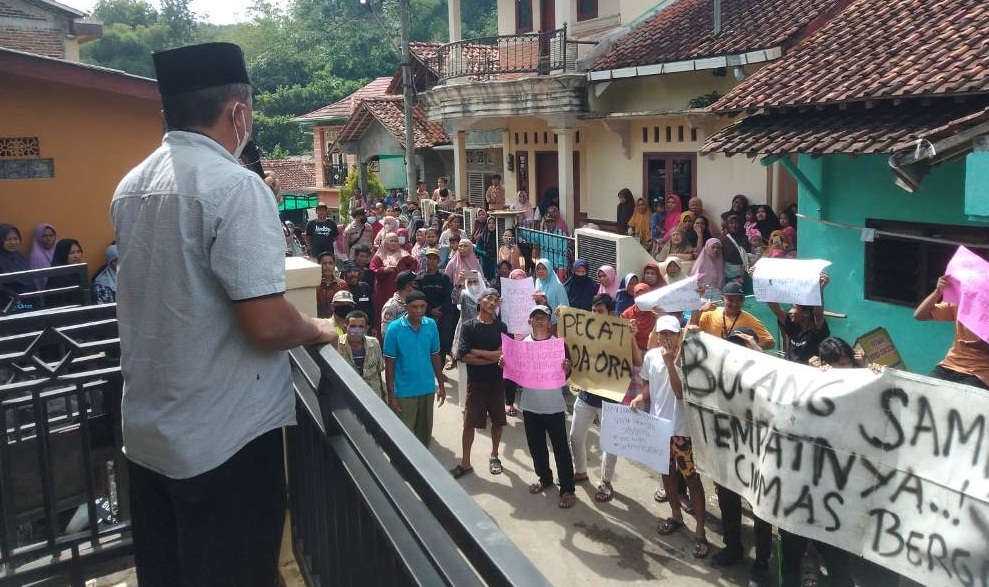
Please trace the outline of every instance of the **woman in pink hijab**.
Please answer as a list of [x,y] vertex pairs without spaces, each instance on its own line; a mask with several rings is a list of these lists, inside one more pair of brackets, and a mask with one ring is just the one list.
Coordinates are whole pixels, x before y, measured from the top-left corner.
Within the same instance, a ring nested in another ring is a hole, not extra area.
[[445,269],[445,273],[450,279],[452,283],[457,283],[459,274],[464,273],[465,276],[475,270],[483,273],[478,259],[475,252],[474,245],[469,239],[461,239],[458,244],[456,253],[452,255]]
[[618,282],[616,269],[610,265],[603,265],[598,269],[597,278],[600,285],[597,294],[605,293],[609,294],[613,299],[616,297],[618,289]]
[[690,271],[690,275],[696,275],[699,282],[705,284],[708,290],[718,296],[725,285],[724,268],[724,259],[722,253],[722,242],[716,238],[710,238],[705,243]]
[[660,242],[664,243],[668,241],[670,237],[672,229],[676,228],[680,223],[680,218],[683,211],[682,201],[679,195],[675,194],[670,194],[666,196],[666,200],[663,232],[663,236]]

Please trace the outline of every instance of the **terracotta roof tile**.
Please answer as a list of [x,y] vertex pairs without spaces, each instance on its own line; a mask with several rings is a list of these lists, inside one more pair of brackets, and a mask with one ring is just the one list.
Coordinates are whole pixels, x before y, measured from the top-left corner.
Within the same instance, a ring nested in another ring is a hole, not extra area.
[[[404,147],[405,143],[405,131],[403,101],[401,97],[386,97],[382,98],[363,100],[360,106],[347,123],[340,131],[338,140],[342,142],[359,140],[367,129],[372,120],[376,120],[391,133],[399,144]],[[415,149],[422,149],[450,143],[449,139],[440,123],[427,122],[424,112],[416,106],[413,110]]]
[[334,103],[325,106],[296,118],[297,121],[335,119],[345,119],[351,116],[363,99],[376,98],[386,96],[392,77],[379,77],[364,86],[348,96]]
[[713,111],[730,112],[760,108],[861,101],[879,98],[888,99],[989,92],[989,45],[983,32],[989,29],[989,4],[984,0],[854,0],[851,4],[810,37],[793,48],[781,59],[761,69],[712,106]]
[[315,191],[315,162],[290,158],[277,160],[262,159],[262,168],[273,173],[278,177],[280,190],[285,194],[302,193],[310,193]]
[[735,55],[757,50],[787,46],[795,40],[809,23],[836,4],[839,0],[722,0],[722,33],[713,37],[713,0],[679,0],[630,30],[628,34],[617,41],[608,52],[591,66],[591,70],[607,70],[718,56]]
[[710,137],[701,149],[701,153],[723,152],[729,155],[738,154],[756,155],[763,154],[806,153],[818,155],[833,153],[892,153],[906,148],[919,139],[935,140],[954,134],[960,130],[989,121],[989,96],[960,103],[950,98],[943,98],[925,105],[917,99],[898,105],[886,100],[874,108],[867,108],[862,104],[854,104],[842,110],[835,108],[803,110],[795,109],[749,116]]

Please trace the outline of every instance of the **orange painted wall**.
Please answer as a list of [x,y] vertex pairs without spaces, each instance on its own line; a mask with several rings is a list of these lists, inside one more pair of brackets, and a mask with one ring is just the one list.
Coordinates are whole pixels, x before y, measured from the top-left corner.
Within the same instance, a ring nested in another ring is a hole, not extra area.
[[162,132],[159,102],[46,81],[3,75],[0,79],[0,137],[39,137],[41,157],[54,159],[55,179],[0,180],[0,222],[15,224],[23,234],[23,254],[28,255],[34,225],[46,221],[56,227],[59,238],[74,238],[80,241],[91,273],[103,263],[103,250],[114,238],[109,213],[109,203],[116,185],[123,176],[160,144]]

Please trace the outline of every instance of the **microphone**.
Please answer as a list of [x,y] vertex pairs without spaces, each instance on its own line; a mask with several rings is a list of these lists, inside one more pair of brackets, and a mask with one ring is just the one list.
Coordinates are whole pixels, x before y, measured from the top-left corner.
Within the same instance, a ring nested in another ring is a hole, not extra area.
[[241,154],[240,160],[244,166],[259,175],[262,179],[265,179],[265,173],[261,163],[261,154],[253,139],[247,142]]

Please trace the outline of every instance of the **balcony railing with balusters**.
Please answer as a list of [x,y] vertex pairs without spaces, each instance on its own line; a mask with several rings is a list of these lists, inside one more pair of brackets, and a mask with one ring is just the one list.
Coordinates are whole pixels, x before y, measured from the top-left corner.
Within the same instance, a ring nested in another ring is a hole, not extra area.
[[544,75],[560,71],[574,71],[577,54],[576,47],[578,43],[567,38],[567,28],[537,33],[506,35],[458,41],[441,46],[436,56],[440,82],[452,79],[465,77],[474,82],[532,73]]

